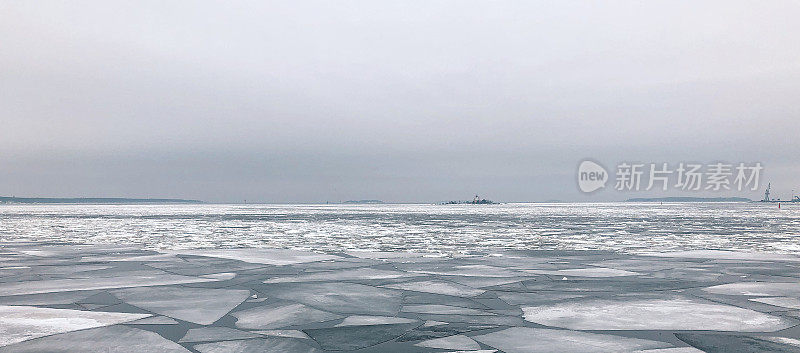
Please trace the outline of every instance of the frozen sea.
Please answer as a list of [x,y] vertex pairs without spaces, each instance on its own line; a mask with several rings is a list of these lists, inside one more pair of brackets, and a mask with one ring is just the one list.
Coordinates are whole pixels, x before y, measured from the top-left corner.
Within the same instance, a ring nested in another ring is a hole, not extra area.
[[157,250],[179,249],[256,247],[332,251],[357,250],[406,251],[442,254],[464,254],[478,250],[499,249],[609,250],[634,253],[675,250],[720,249],[800,254],[800,205],[785,205],[779,210],[776,204],[737,203],[536,203],[531,204],[465,205],[403,204],[357,205],[236,205],[214,204],[184,205],[34,205],[14,204],[0,205],[0,235],[2,242],[59,242],[89,244],[122,244]]

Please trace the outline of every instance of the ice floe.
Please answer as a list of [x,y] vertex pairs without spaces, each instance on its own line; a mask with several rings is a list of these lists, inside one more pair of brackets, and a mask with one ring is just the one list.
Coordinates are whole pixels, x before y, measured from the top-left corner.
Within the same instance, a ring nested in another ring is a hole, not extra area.
[[523,307],[525,320],[544,325],[580,330],[702,330],[771,332],[794,326],[795,323],[787,319],[729,305],[725,305],[699,299],[679,298],[657,299],[632,299],[609,300],[597,299],[571,301],[533,307]]
[[252,332],[265,336],[283,337],[305,339],[311,339],[305,333],[299,330],[259,330],[257,331],[252,331]]
[[614,277],[640,275],[640,273],[618,269],[597,267],[591,268],[566,269],[558,270],[525,270],[525,272],[537,274],[543,274],[561,276],[592,277]]
[[332,260],[340,258],[337,256],[304,251],[281,249],[265,249],[256,248],[252,249],[229,249],[189,250],[178,251],[175,253],[182,254],[221,258],[241,261],[246,262],[273,265],[286,265],[327,260]]
[[475,340],[463,335],[455,335],[446,337],[428,340],[416,344],[416,346],[432,348],[456,350],[479,350],[481,347]]
[[267,338],[263,339],[255,339],[217,342],[197,345],[193,348],[202,353],[246,353],[250,352],[269,353],[317,353],[322,351],[306,344],[300,341],[288,338]]
[[338,313],[386,316],[393,316],[399,311],[401,302],[401,293],[398,291],[347,282],[332,283],[322,282],[324,283],[276,284],[266,284],[258,289],[269,297],[293,301],[305,304],[312,307],[321,308]]
[[787,296],[800,297],[800,282],[737,282],[709,287],[704,289],[706,292],[718,294],[733,295],[758,296]]
[[304,332],[320,345],[325,350],[339,351],[346,350],[355,350],[371,346],[398,338],[408,331],[419,325],[417,322],[410,324],[392,324],[351,326],[311,329],[305,329]]
[[401,272],[368,268],[359,268],[350,270],[332,271],[318,272],[307,274],[292,276],[272,278],[263,282],[266,283],[277,283],[300,282],[325,281],[337,281],[373,279],[391,279],[411,276],[409,274]]
[[666,252],[657,253],[653,252],[642,253],[642,255],[661,257],[684,258],[711,259],[740,260],[769,261],[789,261],[796,262],[800,261],[800,257],[792,255],[773,254],[757,252],[746,252],[719,250],[690,250],[686,251]]
[[98,312],[63,309],[44,308],[25,306],[12,306],[0,305],[0,347],[38,337],[73,331],[112,325],[144,318],[150,316],[149,314],[113,313],[107,312]]
[[765,297],[761,298],[752,298],[748,300],[786,308],[795,309],[800,309],[800,298],[788,297]]
[[747,352],[775,352],[800,353],[800,340],[791,338],[779,337],[739,335],[707,333],[676,333],[675,336],[681,340],[705,352],[712,353]]
[[477,289],[457,283],[432,280],[430,281],[409,282],[387,285],[382,286],[388,288],[399,289],[411,291],[431,293],[455,296],[464,297],[473,297],[484,293],[486,290]]
[[64,333],[35,339],[0,348],[0,353],[73,353],[102,352],[127,353],[189,353],[190,351],[179,345],[162,337],[156,333],[135,328],[118,325]]
[[199,328],[189,329],[187,333],[177,342],[182,343],[207,342],[245,339],[261,337],[259,335],[245,331],[238,330],[226,327],[203,327]]
[[342,322],[336,325],[337,327],[346,326],[376,325],[387,324],[401,324],[417,322],[417,320],[405,318],[397,317],[373,316],[350,316],[345,318]]
[[476,309],[459,307],[440,304],[424,304],[420,305],[403,305],[402,312],[419,313],[450,315],[495,315],[495,314]]
[[146,318],[126,323],[129,325],[178,325],[179,323],[173,319],[168,317],[162,316],[155,316]]
[[250,290],[214,289],[199,289],[173,286],[147,287],[115,290],[110,293],[127,303],[152,312],[178,319],[204,325],[211,324],[219,319],[250,296]]
[[37,281],[21,282],[0,286],[0,296],[72,291],[134,287],[180,284],[215,281],[213,279],[201,278],[188,276],[174,275],[159,271],[149,271],[151,272],[132,274],[123,276],[70,279],[53,279]]
[[236,326],[241,328],[266,330],[311,323],[338,319],[343,317],[338,315],[309,307],[302,304],[294,303],[275,303],[268,305],[260,306],[242,311],[234,312],[231,315],[237,318]]
[[592,353],[621,352],[639,350],[651,348],[663,348],[670,347],[668,343],[656,341],[602,334],[597,334],[565,330],[521,327],[513,327],[500,331],[472,337],[474,340],[508,353]]

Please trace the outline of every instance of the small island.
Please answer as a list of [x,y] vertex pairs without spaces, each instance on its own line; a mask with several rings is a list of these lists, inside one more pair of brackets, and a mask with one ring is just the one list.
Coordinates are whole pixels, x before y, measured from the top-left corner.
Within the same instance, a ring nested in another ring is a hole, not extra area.
[[472,201],[449,201],[441,203],[441,204],[445,205],[462,204],[495,204],[497,203],[490,200],[480,198],[477,194],[476,194]]

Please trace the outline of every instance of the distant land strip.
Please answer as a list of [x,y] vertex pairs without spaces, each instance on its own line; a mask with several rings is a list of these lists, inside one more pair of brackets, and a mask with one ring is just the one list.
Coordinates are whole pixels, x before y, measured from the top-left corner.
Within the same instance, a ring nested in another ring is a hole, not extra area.
[[132,203],[139,204],[155,204],[170,203],[193,204],[205,203],[199,200],[156,198],[54,198],[32,197],[0,197],[0,203],[11,203],[34,204],[40,203],[51,204],[69,204],[73,203],[88,204],[128,204]]
[[626,202],[752,202],[752,200],[747,198],[737,197],[664,197],[660,198],[635,198],[627,199]]
[[385,202],[381,200],[349,200],[344,202],[346,204],[382,204]]

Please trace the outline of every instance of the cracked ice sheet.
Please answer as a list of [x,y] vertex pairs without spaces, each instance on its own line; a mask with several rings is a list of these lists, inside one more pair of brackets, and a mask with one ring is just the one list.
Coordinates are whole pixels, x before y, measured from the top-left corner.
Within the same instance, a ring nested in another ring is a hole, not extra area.
[[640,273],[617,269],[597,267],[595,268],[582,268],[574,269],[552,270],[523,270],[529,273],[550,275],[565,276],[588,277],[615,277],[640,275]]
[[763,298],[753,298],[748,300],[753,301],[786,308],[796,309],[800,309],[800,299],[796,298],[788,297],[767,297]]
[[237,318],[236,326],[240,328],[265,330],[325,321],[340,319],[341,316],[312,308],[296,303],[276,303],[269,305],[261,306],[245,310],[232,313],[231,315]]
[[401,251],[393,252],[372,251],[364,250],[355,250],[351,251],[347,251],[346,254],[359,258],[372,259],[398,259],[407,258],[430,257],[434,257],[428,254]]
[[118,254],[135,254],[139,255],[153,253],[148,251],[143,251],[134,247],[111,245],[92,245],[72,244],[70,245],[35,245],[35,248],[15,248],[13,250],[26,255],[38,257],[70,257],[83,256],[90,254],[104,255],[109,253]]
[[500,267],[478,264],[480,265],[463,265],[445,269],[415,270],[408,271],[411,272],[424,274],[445,275],[450,275],[472,277],[512,277],[525,276],[525,273],[520,272]]
[[83,257],[79,260],[82,262],[127,262],[131,261],[150,262],[160,262],[181,260],[173,254],[160,254],[144,255],[128,255],[122,256],[118,255],[98,256],[93,256]]
[[361,268],[357,269],[334,271],[316,272],[310,274],[275,278],[266,280],[262,283],[277,283],[300,282],[325,281],[369,280],[380,279],[392,279],[413,276],[406,273],[396,271],[384,270],[369,268]]
[[176,343],[172,342],[153,332],[142,330],[121,325],[118,325],[65,333],[31,340],[0,348],[0,353],[39,353],[43,352],[54,353],[75,353],[98,352],[129,353],[189,353],[189,351]]
[[663,342],[609,335],[562,330],[538,328],[514,327],[493,333],[471,337],[477,341],[508,353],[590,353],[621,352],[638,350],[670,347],[668,343]]
[[598,300],[583,300],[533,307],[523,307],[525,320],[548,326],[562,327],[577,330],[706,330],[752,332],[773,332],[796,325],[787,319],[733,306],[714,303],[709,301],[684,298],[669,298],[664,299]]
[[134,321],[127,323],[129,325],[178,325],[179,323],[173,319],[163,316],[153,316],[155,317],[146,318]]
[[260,337],[259,335],[248,332],[226,327],[201,327],[197,328],[189,329],[185,335],[178,342],[182,343],[197,342],[225,341],[232,340],[247,339]]
[[267,353],[316,353],[322,351],[294,339],[288,338],[269,338],[265,339],[254,339],[234,341],[225,341],[198,345],[193,348],[202,353],[248,353],[252,352]]
[[692,250],[688,251],[683,251],[659,253],[643,253],[640,255],[657,257],[680,258],[711,259],[718,260],[718,259],[729,260],[744,260],[767,261],[791,261],[796,262],[800,261],[800,257],[789,255],[776,254],[752,252],[744,252],[717,250]]
[[111,292],[114,296],[127,303],[158,314],[203,325],[211,324],[219,319],[250,296],[250,290],[210,289],[201,289],[179,287],[147,287],[116,290]]
[[113,268],[113,266],[105,265],[56,265],[52,266],[38,266],[31,268],[30,273],[35,274],[62,275],[69,275],[82,272],[96,271]]
[[398,291],[358,284],[343,282],[313,282],[315,283],[285,284],[274,284],[266,285],[258,290],[267,296],[301,303],[333,312],[353,314],[393,316],[400,310],[402,294]]
[[403,305],[402,312],[412,313],[427,314],[450,315],[467,315],[490,316],[496,315],[495,314],[475,309],[436,304],[425,304],[421,305]]
[[179,254],[220,258],[236,260],[251,263],[257,263],[271,265],[287,265],[328,260],[341,259],[337,256],[304,251],[281,249],[259,249],[233,249],[211,250],[188,250],[175,252]]
[[620,259],[606,260],[597,262],[587,263],[588,266],[601,267],[620,269],[624,270],[642,272],[650,272],[697,266],[697,262],[691,262],[674,259],[669,259],[659,258],[653,259],[631,258],[626,258],[624,259]]
[[251,331],[261,335],[268,336],[281,337],[290,338],[309,339],[311,338],[302,331],[296,330],[261,330],[257,331]]
[[418,323],[410,324],[369,325],[326,328],[304,329],[304,332],[319,344],[322,349],[328,351],[348,351],[360,349],[396,339],[415,327]]
[[111,325],[141,319],[152,315],[146,314],[139,314],[81,311],[79,310],[42,308],[25,306],[0,306],[0,346],[3,346],[39,337],[68,332]]
[[711,333],[674,333],[677,338],[705,352],[714,353],[743,352],[775,352],[800,353],[800,341],[792,338],[742,335],[721,334]]
[[340,323],[336,325],[336,327],[351,326],[373,325],[392,324],[401,324],[417,322],[419,320],[397,317],[373,316],[349,316]]
[[382,286],[386,288],[398,289],[412,291],[438,294],[462,297],[473,297],[484,293],[486,290],[477,289],[457,283],[434,280],[430,281],[408,282]]
[[415,344],[417,346],[431,348],[458,350],[479,350],[481,347],[476,341],[464,335],[454,335],[446,337],[428,340]]
[[21,295],[5,297],[0,297],[0,304],[13,305],[45,305],[68,304],[74,303],[98,293],[97,291],[77,291],[73,292],[62,292],[46,293],[26,295]]
[[585,295],[564,293],[555,293],[539,292],[535,293],[521,292],[497,292],[497,297],[510,305],[531,304],[537,305],[540,304],[565,300],[568,300],[585,297]]
[[81,278],[75,279],[56,279],[25,282],[11,284],[0,287],[0,296],[6,296],[28,294],[104,289],[166,285],[217,281],[212,279],[185,276],[168,274],[162,271],[138,271],[135,276],[130,275],[113,277]]
[[510,278],[500,277],[447,277],[446,279],[450,281],[458,283],[471,287],[475,288],[490,287],[519,282],[531,279],[535,277],[514,277]]
[[764,296],[800,296],[800,283],[794,282],[773,283],[767,282],[739,282],[714,286],[705,288],[703,290],[710,293],[728,295]]

